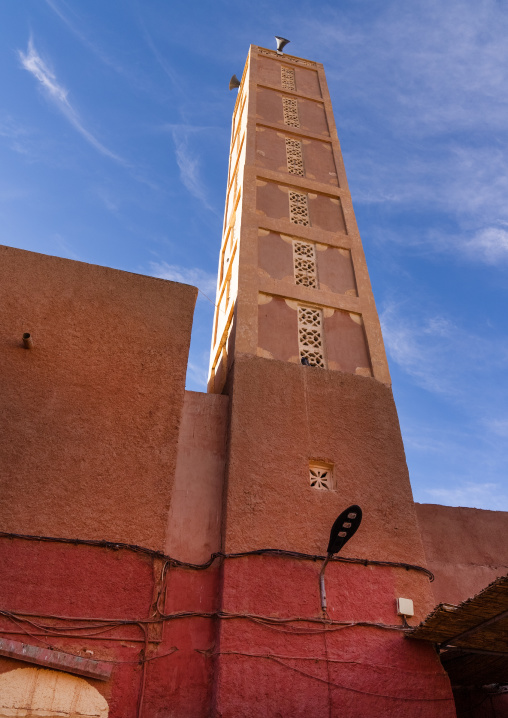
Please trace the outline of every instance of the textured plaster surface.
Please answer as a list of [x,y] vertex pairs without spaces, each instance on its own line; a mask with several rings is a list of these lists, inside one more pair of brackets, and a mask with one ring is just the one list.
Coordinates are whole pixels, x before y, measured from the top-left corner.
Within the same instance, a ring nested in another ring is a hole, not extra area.
[[269,297],[261,295],[270,301],[259,303],[259,348],[261,356],[288,361],[294,361],[299,362],[299,352],[297,318],[297,313],[293,307],[288,306],[284,299],[277,297]]
[[221,549],[221,515],[222,495],[225,459],[228,397],[223,395],[186,392],[179,438],[175,480],[173,485],[166,540],[166,553],[178,559],[192,563],[201,563],[207,561],[211,554]]
[[[310,193],[307,198],[308,206],[308,213],[311,226],[329,232],[346,232],[340,200],[316,193]],[[258,181],[257,192],[257,214],[274,219],[289,219],[290,204],[289,193],[295,188],[264,181]],[[298,225],[293,224],[293,231],[298,232]],[[295,189],[301,193],[300,189]]]
[[350,251],[336,248],[319,245],[316,255],[316,260],[318,272],[319,285],[321,289],[346,294],[352,296],[356,296],[356,286]]
[[[348,505],[358,503],[364,511],[364,521],[352,547],[344,547],[345,555],[410,562],[422,564],[425,560],[418,530],[396,410],[391,391],[374,379],[255,357],[237,356],[230,397],[232,414],[229,439],[228,506],[225,534],[227,551],[235,551],[272,546],[318,554],[326,548],[330,527],[339,512]],[[337,491],[320,491],[309,487],[308,463],[312,459],[333,463]]]
[[[2,489],[0,516],[3,530],[34,534],[116,540],[163,549],[171,489],[175,469],[179,426],[183,407],[185,375],[196,289],[190,286],[4,247],[0,248],[0,301],[4,310],[0,330],[0,398]],[[33,349],[25,350],[21,341],[24,331],[33,334]]]
[[[284,123],[283,107],[282,97],[294,98],[292,93],[284,93],[259,87],[257,93],[257,117],[260,122],[266,121],[287,129],[290,127]],[[298,113],[300,125],[298,129],[305,131],[310,131],[320,136],[329,136],[329,132],[324,105],[321,103],[298,97]]]
[[358,373],[358,369],[367,370],[361,374],[370,375],[370,364],[363,327],[359,320],[359,316],[350,314],[339,310],[334,312],[331,316],[325,316],[323,320],[326,351],[329,368],[345,372]]
[[457,604],[476,594],[498,577],[508,573],[508,512],[482,510],[465,507],[454,507],[416,503],[415,507],[427,561],[436,578],[432,586],[437,604],[439,602]]
[[281,76],[281,67],[285,67],[293,70],[295,80],[296,92],[317,98],[321,98],[321,92],[318,74],[316,70],[299,67],[291,64],[278,61],[267,57],[259,56],[258,63],[258,77],[260,83],[270,85],[276,88],[282,89]]
[[[231,412],[224,517],[224,540],[227,553],[269,548],[324,555],[331,525],[339,513],[350,504],[359,503],[363,510],[363,521],[357,533],[341,552],[343,556],[426,565],[418,530],[398,421],[391,390],[373,379],[238,354],[228,381]],[[270,616],[301,621],[275,627],[245,619],[220,623],[216,683],[216,716],[346,716],[350,718],[406,716],[454,718],[455,712],[449,681],[432,646],[408,642],[397,630],[396,597],[412,598],[416,615],[408,621],[415,626],[435,606],[428,576],[411,568],[330,562],[325,572],[329,618],[353,624],[340,630],[320,624],[319,561],[262,555],[226,561],[222,573],[221,610],[245,616]],[[311,489],[308,463],[318,460],[333,465],[336,491]],[[358,623],[383,624],[394,628],[354,625]],[[274,300],[259,305],[260,311],[273,305]]]
[[337,186],[337,170],[335,165],[331,143],[302,138],[289,132],[283,132],[259,126],[256,129],[256,145],[257,165],[265,169],[286,173],[291,176],[288,170],[285,137],[301,141],[301,149],[306,176],[317,181]]
[[[423,595],[428,591],[428,579],[401,569],[332,563],[327,566],[326,581],[329,618],[353,624],[344,629],[320,623],[319,577],[320,563],[269,556],[253,556],[227,562],[223,571],[222,610],[238,614],[299,619],[298,623],[271,626],[243,619],[221,622],[216,693],[218,715],[315,717],[328,715],[352,718],[406,716],[454,718],[455,714],[449,681],[432,647],[426,644],[407,641],[397,629],[400,620],[395,614],[395,597],[401,589],[399,578],[406,573],[404,590]],[[394,628],[389,629],[372,626],[354,626],[356,622],[382,623]]]
[[259,269],[273,279],[282,280],[293,285],[294,281],[293,249],[291,240],[285,242],[279,233],[260,231],[258,250],[258,257]]
[[[217,607],[218,577],[217,563],[205,571],[173,568],[162,572],[164,562],[159,558],[127,550],[2,538],[0,542],[0,606],[14,613],[30,613],[31,625],[0,615],[0,633],[8,638],[36,645],[49,644],[56,650],[100,661],[110,661],[113,669],[110,681],[80,679],[87,689],[84,695],[101,694],[102,706],[109,704],[109,718],[138,718],[137,708],[142,683],[141,652],[144,646],[144,626],[148,637],[146,657],[156,659],[147,661],[142,716],[149,718],[168,715],[168,709],[181,718],[193,718],[209,715],[213,677],[213,660],[211,656],[215,632],[214,621],[206,617],[153,623],[156,602],[163,613],[178,611],[211,612]],[[10,671],[26,668],[27,664],[8,658],[0,658],[0,679],[9,682]],[[46,637],[33,623],[50,627],[55,624],[63,628]],[[67,673],[49,672],[68,679]],[[49,713],[33,715],[57,715],[48,708]],[[90,715],[99,716],[96,703],[96,710]]]

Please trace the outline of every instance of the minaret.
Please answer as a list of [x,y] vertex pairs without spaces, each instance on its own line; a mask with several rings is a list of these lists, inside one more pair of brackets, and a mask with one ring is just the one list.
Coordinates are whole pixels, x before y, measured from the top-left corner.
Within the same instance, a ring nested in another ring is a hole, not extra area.
[[[319,63],[251,46],[234,110],[227,195],[210,366],[209,392],[229,394],[228,455],[223,497],[222,548],[226,555],[221,571],[220,617],[216,647],[215,716],[323,717],[418,716],[422,718],[452,718],[455,713],[448,679],[433,648],[406,640],[396,598],[412,599],[416,614],[406,620],[415,626],[434,606],[418,527],[379,323],[347,183],[323,68]],[[364,518],[359,531],[326,570],[328,612],[323,614],[320,603],[319,574],[332,523],[341,511],[353,503],[361,506]]]
[[234,108],[225,218],[219,268],[217,300],[212,343],[209,391],[222,392],[229,367],[239,353],[326,368],[375,378],[388,385],[390,380],[380,327],[347,181],[322,64],[252,47]]

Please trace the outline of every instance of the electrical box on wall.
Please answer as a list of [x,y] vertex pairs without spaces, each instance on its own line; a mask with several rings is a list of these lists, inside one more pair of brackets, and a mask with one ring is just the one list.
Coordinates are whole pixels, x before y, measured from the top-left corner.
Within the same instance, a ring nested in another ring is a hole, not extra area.
[[413,600],[406,598],[396,598],[397,613],[398,615],[407,616],[414,616],[414,609]]

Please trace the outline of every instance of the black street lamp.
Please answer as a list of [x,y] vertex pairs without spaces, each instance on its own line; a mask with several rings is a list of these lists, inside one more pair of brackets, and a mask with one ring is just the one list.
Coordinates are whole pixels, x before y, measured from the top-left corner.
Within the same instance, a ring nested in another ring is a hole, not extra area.
[[334,554],[339,552],[345,544],[355,533],[359,527],[362,519],[362,509],[357,505],[352,505],[343,511],[334,522],[331,529],[326,558],[321,569],[319,578],[320,584],[321,608],[325,615],[327,608],[324,577],[324,573],[327,563]]

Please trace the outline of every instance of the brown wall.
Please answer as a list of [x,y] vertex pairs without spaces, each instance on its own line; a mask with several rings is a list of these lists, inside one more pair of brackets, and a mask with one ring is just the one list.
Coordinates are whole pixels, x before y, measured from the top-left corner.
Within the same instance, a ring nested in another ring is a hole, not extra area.
[[[0,463],[2,467],[0,517],[2,530],[21,533],[122,541],[163,550],[167,517],[176,462],[178,434],[184,399],[185,377],[196,289],[190,286],[1,246],[0,251],[0,305],[3,311],[0,326]],[[31,332],[35,346],[30,350],[22,348],[22,333]]]
[[[293,70],[295,79],[296,92],[315,97],[321,97],[321,91],[317,71],[288,64],[283,66]],[[258,59],[258,82],[282,88],[281,77],[281,63],[260,55]]]
[[350,251],[343,249],[318,245],[316,256],[319,286],[322,289],[342,294],[347,294],[351,296],[357,296],[356,285]]
[[338,186],[337,171],[334,159],[331,143],[313,139],[301,138],[296,135],[259,126],[256,129],[256,163],[258,167],[274,171],[289,173],[288,167],[285,138],[295,139],[301,142],[304,172],[306,177],[327,184]]
[[435,575],[435,580],[432,585],[436,603],[446,603],[457,604],[476,594],[498,577],[508,573],[508,512],[482,510],[473,508],[444,506],[429,504],[415,504],[420,529],[428,565]]
[[[261,121],[277,124],[282,127],[288,127],[284,122],[282,97],[292,97],[292,95],[279,92],[259,87],[257,91],[257,118]],[[325,136],[329,136],[329,130],[324,107],[321,103],[305,99],[298,97],[298,104],[299,129]]]
[[369,376],[371,374],[369,357],[361,318],[357,315],[337,310],[330,317],[325,315],[323,321],[327,367],[331,369],[365,375]]
[[[229,442],[228,505],[225,539],[228,552],[265,547],[277,547],[311,553],[322,553],[326,549],[330,528],[338,513],[349,504],[358,503],[365,512],[361,530],[344,550],[343,554],[375,559],[397,560],[422,564],[425,560],[416,520],[402,441],[391,389],[370,378],[254,357],[236,355],[230,399],[232,410]],[[334,464],[336,491],[322,491],[310,488],[308,461],[312,459]]]
[[[345,234],[346,230],[340,199],[321,194],[304,192],[299,188],[295,188],[299,193],[307,194],[308,208],[310,226],[330,232],[339,232]],[[289,191],[293,188],[257,179],[257,196],[256,211],[260,215],[275,219],[290,219]],[[293,228],[298,225],[292,224]]]
[[228,396],[186,391],[180,430],[175,478],[172,492],[165,549],[166,553],[180,560],[192,563],[202,563],[209,559],[211,553],[221,549],[221,512],[226,440]]
[[298,336],[298,326],[297,311],[292,307],[281,297],[270,297],[266,295],[261,295],[262,302],[258,307],[258,335],[259,347],[264,357],[300,363]]

